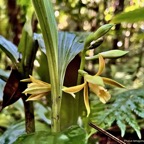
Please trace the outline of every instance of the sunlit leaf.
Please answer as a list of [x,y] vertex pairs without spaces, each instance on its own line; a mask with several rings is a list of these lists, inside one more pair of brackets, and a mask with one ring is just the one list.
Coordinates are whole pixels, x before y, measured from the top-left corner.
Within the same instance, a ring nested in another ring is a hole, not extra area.
[[143,7],[136,9],[132,11],[127,12],[123,12],[119,14],[118,14],[115,16],[113,18],[111,22],[115,23],[128,22],[132,23],[140,21],[144,21],[144,7]]

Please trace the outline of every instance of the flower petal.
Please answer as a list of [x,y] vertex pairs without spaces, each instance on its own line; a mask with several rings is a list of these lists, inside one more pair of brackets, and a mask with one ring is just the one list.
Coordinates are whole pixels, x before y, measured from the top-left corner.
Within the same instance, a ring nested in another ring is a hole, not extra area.
[[40,80],[34,78],[33,76],[29,75],[30,79],[32,82],[32,83],[36,83],[42,85],[43,85],[46,86],[44,85],[50,86],[50,84]]
[[110,85],[121,88],[125,88],[125,86],[111,79],[104,77],[102,77],[102,78],[104,82],[105,83],[109,85]]
[[29,101],[38,100],[47,95],[47,93],[44,93],[40,94],[37,95],[35,94],[30,95],[26,101]]
[[64,87],[62,90],[67,93],[71,94],[72,93],[76,93],[83,89],[86,84],[86,82],[83,83],[83,84],[75,86],[69,87]]
[[20,82],[31,82],[31,79],[29,78],[25,79],[20,80]]
[[102,72],[103,72],[105,68],[105,62],[102,56],[102,55],[99,54],[99,68],[97,74],[96,72],[97,77],[99,74],[100,76]]
[[85,85],[84,88],[84,101],[87,112],[87,118],[89,116],[90,112],[90,108],[88,96],[88,85]]
[[94,92],[99,98],[102,103],[106,103],[111,97],[111,96],[107,90],[100,86],[93,84],[89,83],[89,86],[92,92]]
[[24,89],[26,90],[21,93],[31,94],[35,94],[46,93],[47,91],[47,93],[52,89],[49,87],[45,87],[47,86],[43,87],[45,86],[41,87],[43,86],[37,86],[33,87],[29,87],[26,89]]
[[104,85],[103,79],[99,76],[96,75],[92,76],[88,74],[85,74],[84,79],[89,83],[96,84],[101,86],[105,86]]

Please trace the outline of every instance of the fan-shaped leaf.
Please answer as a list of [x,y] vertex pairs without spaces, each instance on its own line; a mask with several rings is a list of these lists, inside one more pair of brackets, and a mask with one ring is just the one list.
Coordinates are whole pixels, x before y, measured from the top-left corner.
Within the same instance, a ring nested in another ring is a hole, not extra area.
[[74,34],[66,32],[59,32],[58,48],[58,57],[59,75],[61,80],[64,79],[65,72],[68,65],[72,60],[79,52],[83,50],[83,45],[84,47],[83,43],[80,43],[80,37],[79,37]]
[[[59,32],[58,43],[58,66],[59,76],[62,81],[64,78],[65,72],[68,65],[74,58],[77,54],[81,52],[83,49],[84,44],[80,42],[81,38],[81,36],[79,36],[73,33],[63,32]],[[34,37],[37,41],[38,40],[39,45],[42,51],[46,54],[46,50],[44,42],[41,34],[35,34]]]

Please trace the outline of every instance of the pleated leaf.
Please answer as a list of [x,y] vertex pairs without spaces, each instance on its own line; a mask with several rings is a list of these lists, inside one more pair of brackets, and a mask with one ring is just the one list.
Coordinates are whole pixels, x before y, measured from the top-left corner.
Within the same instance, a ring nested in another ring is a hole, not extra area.
[[[63,81],[66,69],[69,63],[73,60],[75,56],[83,50],[84,44],[79,40],[81,40],[81,36],[77,36],[77,35],[73,33],[63,32],[59,32],[58,43],[58,69],[59,73],[60,81],[62,80]],[[46,54],[46,50],[42,35],[40,34],[35,34],[35,39],[37,40],[42,51]]]
[[64,78],[65,72],[68,65],[74,58],[77,54],[81,52],[83,49],[84,44],[80,42],[80,37],[79,37],[72,33],[64,32],[59,32],[58,48],[58,59],[59,73],[60,79],[63,80]]

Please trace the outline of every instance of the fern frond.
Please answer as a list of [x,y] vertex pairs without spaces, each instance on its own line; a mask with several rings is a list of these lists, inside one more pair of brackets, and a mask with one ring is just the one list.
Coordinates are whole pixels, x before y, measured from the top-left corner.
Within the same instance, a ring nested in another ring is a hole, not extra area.
[[[142,88],[138,89],[135,89],[127,91],[124,92],[117,95],[113,96],[113,100],[109,102],[110,103],[104,105],[99,102],[96,97],[91,99],[91,111],[90,120],[94,122],[99,126],[105,128],[109,128],[115,121],[121,131],[121,135],[122,137],[124,136],[128,126],[130,126],[137,134],[140,139],[141,137],[139,121],[139,120],[144,118],[144,89]],[[93,97],[93,95],[90,96]]]

